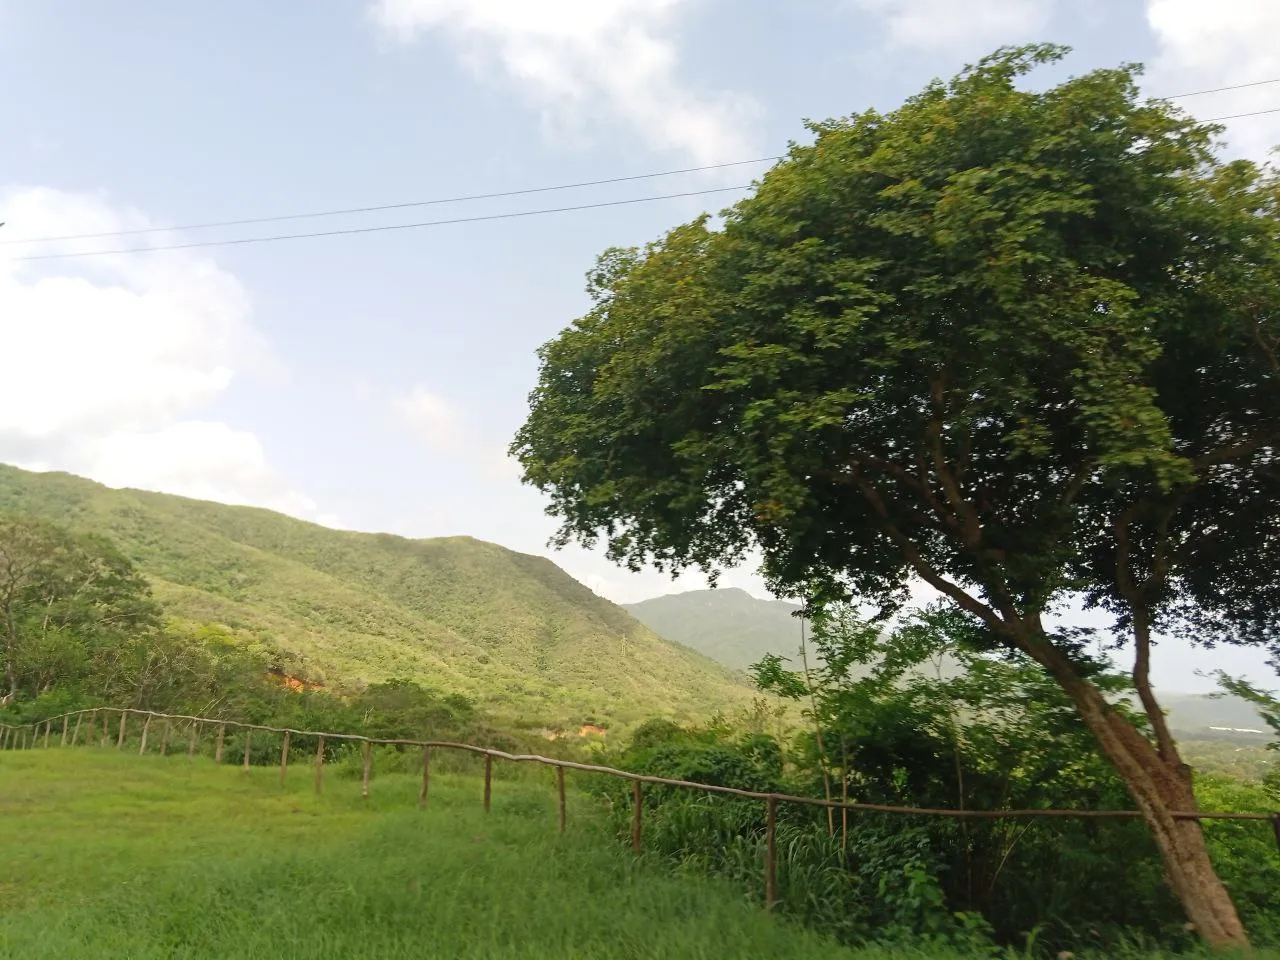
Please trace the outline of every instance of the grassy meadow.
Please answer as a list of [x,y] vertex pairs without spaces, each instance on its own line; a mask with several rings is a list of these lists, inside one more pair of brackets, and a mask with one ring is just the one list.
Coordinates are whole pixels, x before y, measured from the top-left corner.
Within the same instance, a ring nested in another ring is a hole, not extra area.
[[330,768],[321,796],[316,796],[310,767],[293,767],[283,788],[276,769],[215,766],[206,758],[144,756],[92,748],[0,752],[0,956],[26,958],[492,958],[809,958],[869,960],[892,957],[950,959],[953,954],[925,948],[849,950],[766,913],[729,885],[669,872],[635,857],[610,839],[595,799],[571,789],[567,835],[556,834],[553,774],[542,768],[498,769],[491,815],[482,813],[480,779],[468,773],[436,773],[427,810],[416,809],[418,779],[409,773],[375,776],[366,802],[349,767]]

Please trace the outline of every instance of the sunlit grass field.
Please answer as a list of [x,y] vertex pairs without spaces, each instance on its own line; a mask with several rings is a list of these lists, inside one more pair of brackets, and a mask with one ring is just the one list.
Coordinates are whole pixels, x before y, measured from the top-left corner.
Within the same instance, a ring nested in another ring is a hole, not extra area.
[[143,756],[111,749],[81,748],[0,752],[0,956],[18,958],[593,958],[825,958],[945,957],[925,949],[846,949],[762,911],[734,888],[695,877],[674,876],[662,866],[639,861],[606,834],[605,820],[591,796],[571,791],[566,836],[557,833],[553,774],[543,769],[494,782],[492,813],[483,814],[481,779],[463,774],[433,775],[428,809],[417,810],[418,778],[409,774],[375,776],[369,800],[361,799],[359,782],[332,768],[318,797],[309,767],[293,766],[283,787],[276,769],[215,766],[206,758]]

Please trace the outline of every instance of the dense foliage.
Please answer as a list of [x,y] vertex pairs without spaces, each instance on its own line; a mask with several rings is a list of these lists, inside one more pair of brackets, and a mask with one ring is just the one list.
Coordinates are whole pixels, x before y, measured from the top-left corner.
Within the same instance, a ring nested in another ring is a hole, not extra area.
[[[1066,696],[1040,670],[1017,659],[983,654],[973,640],[975,624],[945,609],[926,612],[890,632],[841,610],[816,616],[808,673],[789,671],[775,658],[766,658],[755,671],[761,686],[803,703],[808,728],[781,741],[765,724],[721,723],[689,730],[661,720],[639,727],[618,762],[645,773],[745,788],[923,808],[1127,810],[1133,802]],[[1183,915],[1168,888],[1151,837],[1140,821],[1076,819],[967,821],[861,812],[829,816],[821,810],[784,805],[779,809],[780,909],[850,941],[933,938],[967,946],[1035,943],[1045,950],[1108,948],[1138,939],[1176,948],[1188,944]],[[763,804],[663,787],[646,789],[644,842],[679,865],[729,875],[761,897],[764,826]],[[1280,943],[1280,862],[1268,824],[1217,823],[1208,827],[1211,851],[1257,943]],[[1202,777],[1197,789],[1214,809],[1264,809],[1280,799],[1255,785]],[[1128,683],[1099,669],[1094,680],[1118,700]],[[611,792],[623,831],[629,807],[625,791]]]
[[[1154,630],[1180,631],[1196,642],[1274,643],[1280,603],[1280,172],[1214,154],[1214,131],[1165,102],[1140,100],[1136,66],[1093,71],[1039,91],[1020,82],[1034,67],[1062,58],[1061,47],[1002,49],[945,83],[936,81],[889,113],[873,111],[812,125],[813,142],[795,146],[716,227],[704,217],[643,248],[606,251],[589,279],[592,309],[542,349],[540,379],[514,447],[527,481],[549,495],[563,541],[600,542],[622,563],[718,569],[758,549],[770,582],[786,596],[855,597],[892,610],[920,579],[984,624],[986,647],[1021,651],[1068,696],[1147,821],[1173,891],[1207,943],[1245,946],[1244,930],[1195,823],[1172,815],[1196,804],[1192,782],[1149,682]],[[1111,704],[1073,632],[1052,630],[1050,616],[1073,595],[1113,615],[1115,643],[1132,648],[1131,671],[1147,732]]]

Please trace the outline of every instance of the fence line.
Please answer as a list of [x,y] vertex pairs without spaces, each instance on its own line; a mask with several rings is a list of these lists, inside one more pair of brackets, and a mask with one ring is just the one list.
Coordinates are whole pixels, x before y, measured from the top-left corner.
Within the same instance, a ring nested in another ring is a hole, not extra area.
[[[84,715],[91,714],[85,743],[91,743],[101,713],[101,746],[108,745],[108,715],[120,714],[116,749],[124,747],[129,716],[143,717],[139,754],[145,753],[152,719],[165,720],[161,752],[167,752],[172,721],[189,722],[188,756],[194,755],[200,725],[217,725],[215,763],[221,763],[227,728],[245,730],[243,767],[249,769],[251,733],[255,730],[283,735],[279,774],[284,783],[292,737],[317,737],[314,777],[317,794],[323,790],[324,743],[326,739],[363,744],[362,796],[368,798],[372,745],[416,747],[423,749],[422,779],[419,795],[419,808],[427,803],[430,774],[430,750],[447,748],[485,757],[483,807],[486,813],[491,809],[493,759],[538,764],[557,769],[558,827],[563,834],[566,823],[564,770],[603,774],[633,782],[632,847],[638,855],[642,849],[643,784],[667,786],[764,801],[766,805],[766,850],[765,877],[766,905],[773,907],[776,884],[776,806],[782,803],[867,812],[974,819],[1002,819],[1043,817],[1131,819],[1143,817],[1138,810],[1080,810],[1056,809],[980,810],[911,807],[824,799],[750,790],[655,776],[599,765],[528,754],[514,754],[499,750],[451,741],[367,737],[363,735],[299,729],[126,708],[103,707],[78,710],[23,725],[0,723],[0,750],[33,748],[43,739],[43,747],[49,747],[53,721],[61,721],[60,745],[68,745],[68,725],[72,717],[76,722],[69,744],[76,747]],[[1178,820],[1271,821],[1280,848],[1280,812],[1176,811],[1169,815]]]

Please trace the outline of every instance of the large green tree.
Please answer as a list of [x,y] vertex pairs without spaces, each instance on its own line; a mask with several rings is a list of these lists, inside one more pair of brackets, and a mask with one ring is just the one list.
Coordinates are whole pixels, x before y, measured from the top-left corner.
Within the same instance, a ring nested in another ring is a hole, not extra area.
[[159,626],[159,609],[152,599],[149,585],[127,558],[103,537],[74,534],[54,524],[21,515],[0,516],[0,659],[3,665],[4,688],[0,703],[11,701],[19,692],[34,696],[57,685],[73,685],[104,668],[125,644],[153,635]]
[[[1280,186],[1273,172],[1215,156],[1215,128],[1196,123],[1165,102],[1139,101],[1135,66],[1095,71],[1038,93],[1018,86],[1032,66],[1062,57],[1061,47],[1004,49],[946,83],[935,82],[894,111],[813,124],[814,143],[796,146],[715,229],[704,217],[644,248],[607,251],[588,280],[594,308],[542,349],[540,381],[512,450],[562,521],[559,541],[606,542],[612,558],[632,566],[721,568],[758,549],[773,587],[789,595],[854,595],[892,607],[921,579],[987,626],[992,642],[1023,651],[1063,688],[1133,796],[1159,844],[1170,884],[1202,936],[1214,945],[1248,942],[1233,905],[1210,862],[1195,811],[1192,781],[1149,684],[1154,633],[1183,630],[1201,642],[1273,643],[1280,604],[1280,317]],[[1146,736],[1093,683],[1076,635],[1052,630],[1050,614],[1073,595],[1113,612],[1153,734]]]

